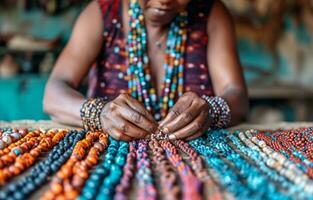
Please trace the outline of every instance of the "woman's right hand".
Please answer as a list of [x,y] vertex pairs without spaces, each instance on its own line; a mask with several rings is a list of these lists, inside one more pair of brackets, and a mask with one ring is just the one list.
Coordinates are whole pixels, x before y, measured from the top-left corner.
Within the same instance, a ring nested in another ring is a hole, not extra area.
[[120,94],[117,98],[112,101],[108,102],[104,107],[101,113],[101,122],[103,130],[115,139],[119,140],[130,141],[135,139],[139,139],[144,138],[151,134],[155,132],[158,127],[158,123],[154,120],[153,116],[149,113],[139,101],[127,94]]

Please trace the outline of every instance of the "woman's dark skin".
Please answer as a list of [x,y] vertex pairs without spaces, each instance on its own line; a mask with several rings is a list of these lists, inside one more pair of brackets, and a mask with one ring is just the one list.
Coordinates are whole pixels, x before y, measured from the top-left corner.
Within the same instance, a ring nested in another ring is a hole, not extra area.
[[[85,99],[83,95],[79,93],[77,89],[88,72],[90,67],[95,61],[101,49],[103,28],[101,13],[96,2],[91,2],[81,14],[76,23],[70,40],[61,54],[49,79],[46,88],[44,100],[44,110],[50,114],[52,119],[61,123],[77,126],[82,126],[79,111]],[[127,94],[122,94],[112,101],[108,102],[101,113],[103,130],[116,139],[128,141],[146,137],[158,128],[163,128],[164,132],[170,135],[170,139],[191,139],[201,136],[210,125],[210,119],[208,115],[209,105],[194,92],[186,92],[171,109],[165,119],[158,123],[141,103]],[[208,20],[207,31],[209,38],[207,53],[209,69],[215,94],[225,99],[231,108],[232,126],[244,120],[248,109],[248,103],[247,92],[236,50],[234,29],[228,11],[220,1],[216,0]],[[168,29],[168,25],[176,14],[186,6],[190,0],[144,0],[139,1],[144,13],[148,35],[148,53],[153,76],[155,77],[158,95],[161,93],[161,83],[165,73],[163,69],[164,57],[164,51]],[[127,13],[129,1],[123,1],[123,25],[126,36],[128,31],[128,17]],[[155,41],[159,41],[161,46],[155,44]]]

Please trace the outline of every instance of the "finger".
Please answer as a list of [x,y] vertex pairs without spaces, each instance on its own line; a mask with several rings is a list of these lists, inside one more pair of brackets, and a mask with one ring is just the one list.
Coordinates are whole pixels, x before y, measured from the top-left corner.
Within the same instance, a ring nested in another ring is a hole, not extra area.
[[125,106],[120,106],[117,110],[120,116],[124,119],[130,122],[134,125],[150,133],[154,132],[157,128],[157,124],[154,123],[149,120],[141,114],[131,108],[127,105],[125,103]]
[[145,117],[149,119],[151,122],[156,123],[157,123],[150,112],[147,110],[146,109],[137,99],[135,99],[129,95],[125,95],[125,100],[128,106],[135,110],[141,114]]
[[116,118],[112,118],[113,123],[116,128],[122,131],[122,133],[127,135],[133,138],[139,139],[144,138],[148,135],[150,134],[150,133],[144,130],[137,127],[131,123],[124,119],[118,116],[114,117]]
[[169,122],[173,120],[181,114],[186,108],[190,107],[192,100],[189,99],[184,96],[182,96],[170,110],[168,114],[167,115],[164,120],[163,119],[159,125],[161,127],[162,127],[169,123]]
[[202,129],[205,124],[206,119],[207,115],[206,116],[205,112],[201,112],[200,115],[198,115],[194,121],[193,121],[188,125],[181,129],[175,132],[170,135],[169,134],[169,139],[182,139],[190,136],[202,130]]
[[113,137],[113,138],[117,140],[128,141],[128,142],[133,140],[133,138],[125,134],[122,134],[124,133],[120,130],[113,128],[112,128],[108,134]]
[[189,108],[188,108],[184,111],[178,116],[176,118],[165,125],[163,127],[164,133],[167,134],[174,132],[184,127],[194,120],[199,114],[202,110],[201,107],[202,105],[195,101],[193,101],[193,102]]
[[187,141],[189,141],[197,138],[203,135],[203,133],[205,132],[201,131],[199,132],[198,132],[186,138]]

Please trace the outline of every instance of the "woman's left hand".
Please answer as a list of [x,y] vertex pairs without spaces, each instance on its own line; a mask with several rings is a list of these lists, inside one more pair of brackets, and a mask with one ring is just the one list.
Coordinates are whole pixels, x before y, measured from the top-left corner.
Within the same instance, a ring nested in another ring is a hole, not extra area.
[[165,134],[170,134],[168,139],[182,139],[191,140],[195,138],[199,137],[210,127],[210,123],[209,111],[210,107],[206,100],[200,97],[196,93],[192,92],[187,92],[182,96],[180,97],[176,103],[170,110],[168,114],[164,120],[162,120],[159,126]]

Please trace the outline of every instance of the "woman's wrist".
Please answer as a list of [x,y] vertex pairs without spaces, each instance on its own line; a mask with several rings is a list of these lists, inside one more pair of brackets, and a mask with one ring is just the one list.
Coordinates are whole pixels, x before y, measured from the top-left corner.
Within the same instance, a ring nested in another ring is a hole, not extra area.
[[231,121],[231,112],[229,106],[226,101],[222,98],[217,96],[213,96],[213,97],[203,95],[202,98],[206,100],[209,105],[209,114],[211,118],[211,128],[224,128],[228,127]]
[[91,99],[87,99],[83,104],[80,110],[80,115],[82,120],[83,128],[90,131],[102,131],[101,118],[101,113],[105,105],[108,101],[107,102],[106,98],[89,98]]

